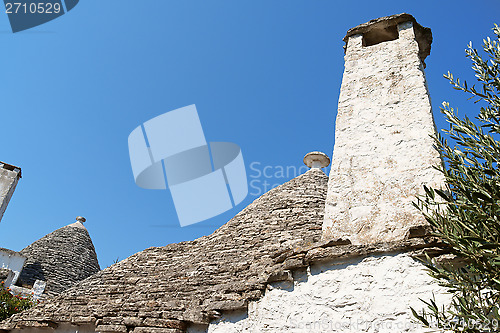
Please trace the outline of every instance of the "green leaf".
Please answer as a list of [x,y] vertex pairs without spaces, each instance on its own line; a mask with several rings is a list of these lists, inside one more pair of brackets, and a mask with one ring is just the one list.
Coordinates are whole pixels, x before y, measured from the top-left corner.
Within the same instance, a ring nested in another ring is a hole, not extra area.
[[417,313],[414,309],[410,307],[410,308],[412,312],[413,316],[423,323],[425,326],[429,326],[429,322],[422,316]]
[[[434,136],[434,145],[443,158],[444,163],[435,167],[445,178],[447,191],[425,187],[425,196],[415,205],[434,229],[435,236],[449,246],[450,252],[462,259],[439,265],[433,263],[430,257],[426,257],[424,264],[430,275],[442,286],[452,294],[452,302],[447,309],[443,308],[439,309],[434,301],[424,302],[426,308],[419,314],[411,308],[413,316],[427,326],[430,318],[434,320],[440,329],[453,320],[466,322],[470,320],[500,323],[499,309],[500,305],[500,173],[499,169],[500,153],[500,123],[500,28],[495,25],[495,38],[486,38],[483,47],[484,55],[470,45],[465,55],[472,61],[472,69],[478,81],[477,87],[455,77],[449,72],[443,76],[448,79],[453,88],[467,93],[473,102],[470,109],[476,111],[476,117],[459,117],[457,110],[451,107],[449,103],[443,102],[441,111],[450,128]],[[462,327],[451,330],[455,332],[498,332],[496,329],[479,330]],[[436,193],[441,199],[435,198]],[[440,209],[436,210],[438,202]]]

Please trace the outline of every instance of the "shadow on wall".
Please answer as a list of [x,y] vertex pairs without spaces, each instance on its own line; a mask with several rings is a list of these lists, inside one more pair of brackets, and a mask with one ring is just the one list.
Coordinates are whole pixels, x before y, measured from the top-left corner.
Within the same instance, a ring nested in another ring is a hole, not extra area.
[[19,278],[15,285],[18,286],[31,289],[36,281],[37,280],[46,281],[45,276],[43,272],[41,264],[39,262],[30,263],[25,265]]

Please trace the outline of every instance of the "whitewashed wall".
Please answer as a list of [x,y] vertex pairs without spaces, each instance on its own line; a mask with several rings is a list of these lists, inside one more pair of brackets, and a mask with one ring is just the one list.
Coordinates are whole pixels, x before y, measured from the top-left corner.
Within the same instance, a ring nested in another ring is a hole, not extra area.
[[[14,272],[14,277],[12,281],[9,282],[13,285],[17,280],[24,265],[26,258],[18,253],[11,251],[5,251],[0,249],[0,268],[9,269]],[[6,285],[7,288],[11,285]]]
[[[268,290],[262,300],[250,303],[248,314],[242,311],[225,314],[220,320],[211,324],[205,332],[213,333],[242,332],[373,332],[429,332],[414,321],[411,315],[410,306],[419,309],[424,308],[419,298],[429,300],[434,292],[437,303],[447,304],[450,296],[428,276],[422,265],[407,254],[394,254],[368,257],[354,261],[316,266],[301,274],[295,274],[293,283],[278,283]],[[189,333],[201,332],[202,328],[198,326],[190,328]]]

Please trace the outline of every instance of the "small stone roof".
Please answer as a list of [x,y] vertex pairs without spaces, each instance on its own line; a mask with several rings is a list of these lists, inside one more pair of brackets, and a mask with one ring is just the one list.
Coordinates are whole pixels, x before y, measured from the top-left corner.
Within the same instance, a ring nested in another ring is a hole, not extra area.
[[345,37],[342,40],[347,43],[350,36],[362,34],[375,29],[383,29],[389,26],[409,21],[413,22],[415,34],[419,47],[419,55],[422,62],[424,62],[425,58],[430,54],[431,46],[433,39],[431,29],[420,25],[412,15],[404,13],[378,18],[362,24],[348,30]]
[[56,297],[33,308],[14,316],[0,324],[0,331],[26,327],[55,327],[61,324],[95,324],[98,332],[184,332],[188,323],[206,324],[219,316],[221,311],[246,308],[249,300],[260,299],[268,282],[279,279],[282,274],[274,275],[276,254],[282,254],[300,244],[312,244],[320,240],[328,177],[319,169],[311,169],[304,174],[262,195],[214,233],[195,240],[146,249],[94,275]]
[[38,240],[21,251],[19,253],[27,258],[24,267],[16,284],[26,287],[31,287],[38,280],[46,281],[45,296],[52,296],[56,295],[86,278],[100,271],[96,252],[89,234],[86,228],[80,222],[76,222],[51,233]]
[[21,256],[23,255],[19,252],[14,251],[9,249],[3,248],[0,247],[0,252],[2,252],[6,253],[10,255],[14,255]]

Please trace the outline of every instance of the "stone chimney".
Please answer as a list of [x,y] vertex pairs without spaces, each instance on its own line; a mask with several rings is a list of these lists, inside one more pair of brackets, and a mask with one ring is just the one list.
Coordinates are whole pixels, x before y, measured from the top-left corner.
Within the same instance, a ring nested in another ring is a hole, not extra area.
[[373,20],[349,30],[345,38],[345,66],[338,106],[335,134],[335,143],[330,174],[323,227],[323,238],[348,238],[354,245],[403,240],[412,227],[426,225],[425,219],[412,205],[418,195],[423,193],[423,185],[442,187],[444,177],[431,166],[441,163],[440,155],[433,147],[431,135],[436,133],[424,71],[424,59],[429,55],[432,38],[431,29],[420,26],[410,14],[400,14]]
[[0,222],[9,202],[12,196],[17,185],[18,181],[21,177],[21,169],[17,167],[1,162],[0,163]]

